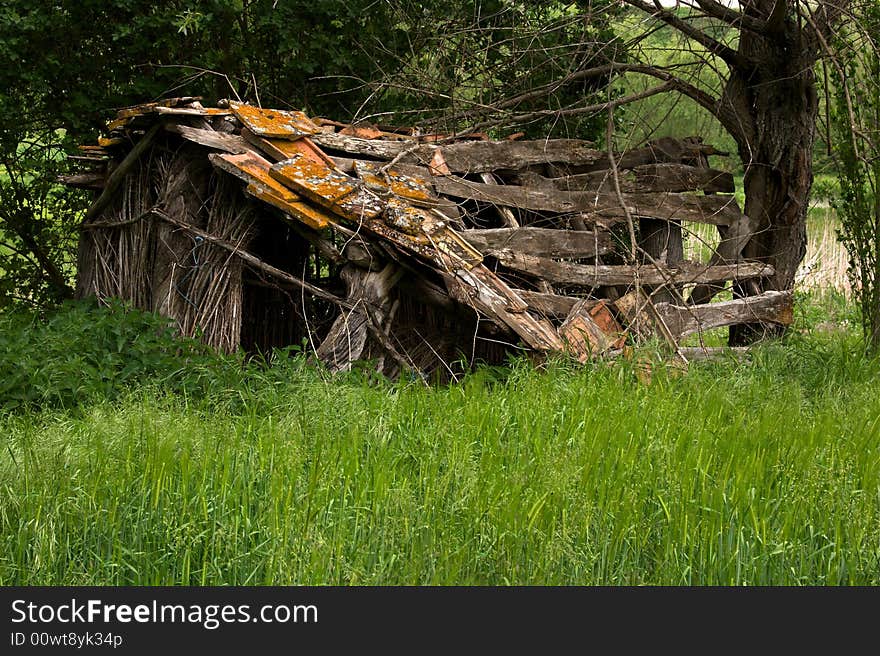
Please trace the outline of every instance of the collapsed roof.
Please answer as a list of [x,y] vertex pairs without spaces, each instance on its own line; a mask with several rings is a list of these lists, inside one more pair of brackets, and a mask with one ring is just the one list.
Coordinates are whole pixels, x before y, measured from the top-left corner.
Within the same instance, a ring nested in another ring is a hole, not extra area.
[[[723,302],[709,303],[726,284],[773,276],[772,266],[742,260],[741,251],[750,234],[749,223],[735,201],[733,176],[710,166],[709,157],[720,153],[697,138],[661,139],[624,153],[610,153],[575,139],[493,141],[480,134],[456,137],[371,125],[353,125],[230,101],[204,108],[197,98],[179,98],[125,108],[107,125],[107,135],[75,157],[85,170],[63,178],[67,184],[95,190],[96,198],[82,222],[79,294],[120,297],[173,318],[184,334],[198,334],[218,348],[270,348],[301,336],[310,350],[335,371],[365,358],[377,360],[383,372],[451,370],[452,360],[497,359],[512,351],[560,352],[581,360],[617,352],[628,341],[657,335],[677,351],[686,335],[743,322],[791,323],[791,297],[785,292],[769,292]],[[684,261],[682,224],[717,225],[719,241],[707,262]],[[266,325],[272,321],[291,324],[283,330]]]

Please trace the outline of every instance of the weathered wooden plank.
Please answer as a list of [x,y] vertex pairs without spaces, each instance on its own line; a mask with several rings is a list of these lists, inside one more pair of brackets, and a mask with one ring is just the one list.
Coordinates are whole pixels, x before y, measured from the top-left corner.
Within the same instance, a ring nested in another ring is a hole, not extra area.
[[534,316],[527,312],[528,306],[510,287],[483,265],[468,269],[460,267],[455,260],[449,259],[446,263],[446,271],[441,273],[451,296],[460,302],[511,328],[527,344],[533,348],[544,351],[563,350],[563,344],[555,329],[545,318]]
[[531,141],[469,141],[440,146],[425,144],[414,146],[413,144],[375,139],[362,139],[349,135],[322,133],[312,137],[321,146],[336,151],[386,160],[390,160],[407,151],[401,162],[406,163],[415,163],[429,166],[438,149],[446,166],[451,173],[480,173],[503,169],[517,169],[531,165],[554,162],[561,162],[579,165],[589,164],[598,161],[603,153],[592,148],[588,142],[569,139],[558,139]]
[[[102,164],[106,163],[110,160],[107,155],[98,153],[100,154],[74,155],[67,155],[66,159],[70,161],[83,162],[93,164],[97,163]],[[98,151],[89,151],[95,153]]]
[[[702,143],[701,137],[688,137],[681,139],[666,137],[649,142],[643,147],[626,151],[615,156],[615,161],[619,170],[623,170],[651,164],[678,163],[696,166],[707,166],[707,157],[711,155],[722,155],[727,153],[722,153],[710,145]],[[583,167],[584,172],[608,169],[612,166],[607,153],[603,153],[596,161]]]
[[[609,193],[577,192],[542,189],[509,185],[489,185],[450,176],[434,178],[435,187],[440,193],[455,197],[522,209],[568,213],[580,212],[604,218],[626,219],[626,213],[617,195]],[[718,225],[727,225],[739,219],[741,213],[733,196],[702,196],[674,193],[642,193],[636,194],[623,194],[623,199],[631,215],[669,220],[673,219]]]
[[559,334],[565,344],[565,350],[582,363],[611,349],[620,348],[625,338],[624,332],[611,313],[604,300],[594,303],[584,300],[575,305],[568,316],[559,329]]
[[228,110],[217,108],[185,107],[167,107],[159,106],[146,113],[153,113],[161,115],[182,116],[227,116],[232,113]]
[[[684,259],[681,222],[675,221],[668,221],[650,218],[640,218],[639,223],[639,237],[638,244],[642,262],[669,265],[675,265]],[[656,302],[673,302],[680,299],[681,288],[667,285],[652,294],[652,299]],[[646,292],[651,293],[655,290],[647,288]]]
[[164,126],[167,131],[174,133],[189,141],[205,147],[233,154],[243,154],[253,150],[243,138],[237,135],[224,133],[212,130],[195,128],[181,124],[169,123]]
[[169,98],[151,102],[128,106],[120,108],[118,113],[126,112],[130,110],[140,110],[142,111],[161,106],[164,107],[174,107],[196,103],[202,99],[202,96],[191,96],[189,97],[181,97]]
[[411,164],[397,164],[388,172],[392,185],[390,189],[383,175],[378,173],[383,163],[358,159],[333,157],[328,158],[333,166],[342,172],[359,177],[369,189],[382,195],[386,195],[391,191],[408,202],[420,207],[435,208],[453,222],[457,222],[461,214],[459,207],[453,200],[437,195],[434,190],[432,176],[427,167]]
[[403,272],[396,264],[388,263],[381,271],[372,272],[350,265],[343,268],[340,277],[345,281],[347,289],[346,301],[352,306],[351,310],[342,309],[327,335],[315,352],[317,356],[332,372],[349,370],[354,362],[362,358],[368,345],[368,334],[380,329],[382,324],[387,318],[393,301],[391,293]]
[[529,309],[537,313],[551,318],[560,319],[564,319],[568,316],[575,304],[581,301],[586,301],[586,305],[589,309],[589,303],[598,303],[599,301],[595,299],[580,299],[580,298],[535,291],[518,289],[512,290],[529,305]]
[[655,327],[652,312],[653,306],[641,287],[630,291],[623,295],[614,302],[615,307],[625,323],[629,332],[640,338],[646,338],[653,334]]
[[312,205],[270,176],[271,163],[253,152],[249,152],[242,154],[212,154],[208,157],[214,166],[231,174],[248,183],[247,193],[279,209],[313,229],[320,230],[333,224],[334,218],[319,208]]
[[303,112],[265,109],[229,100],[229,108],[238,120],[256,135],[267,138],[295,139],[320,132],[320,128],[311,121]]
[[383,174],[379,172],[382,165],[378,163],[361,160],[356,160],[353,164],[355,173],[371,190],[386,194],[391,193],[408,201],[426,205],[436,205],[439,201],[434,191],[427,169],[422,168],[410,167],[404,170],[397,166],[388,170]]
[[99,137],[97,141],[100,148],[111,148],[125,144],[127,140],[121,137]]
[[288,159],[298,154],[302,154],[316,163],[322,163],[333,168],[337,168],[335,162],[321,151],[309,137],[302,137],[294,140],[275,138],[263,138],[244,127],[241,131],[241,135],[247,142],[261,151],[276,162]]
[[[635,166],[633,169],[619,171],[620,190],[627,193],[671,192],[702,191],[714,193],[733,193],[735,189],[734,179],[731,173],[713,169],[672,163]],[[614,181],[610,170],[599,171],[556,178],[544,178],[533,174],[527,178],[531,183],[544,188],[549,186],[564,191],[580,191],[614,193]]]
[[472,267],[482,262],[482,255],[447,225],[448,218],[441,214],[434,215],[435,210],[419,208],[394,197],[385,200],[363,187],[362,182],[324,164],[311,161],[301,154],[271,166],[270,175],[286,186],[366,229],[438,264],[442,261],[439,254],[455,259],[461,267]]
[[[385,160],[392,160],[411,145],[402,142],[364,139],[353,136],[334,133],[320,133],[312,136],[313,141],[323,148],[335,151]],[[414,156],[408,159],[412,162],[418,162],[418,158]],[[427,149],[431,146],[420,146],[419,149]]]
[[446,255],[451,256],[461,263],[465,263],[469,266],[475,266],[483,262],[482,254],[473,247],[456,232],[447,226],[446,216],[432,214],[433,210],[428,210],[414,206],[401,199],[393,197],[387,200],[383,216],[385,224],[402,233],[416,237],[426,237],[432,246]]
[[[504,225],[511,228],[517,228],[521,226],[511,208],[507,207],[499,206],[496,209]],[[485,184],[492,185],[497,185],[498,183],[493,174],[488,172],[479,174],[481,179]]]
[[768,291],[758,295],[722,302],[698,305],[680,306],[667,303],[656,303],[654,309],[676,339],[698,332],[743,323],[761,322],[790,325],[793,319],[792,297],[790,292]]
[[700,283],[769,276],[774,275],[773,267],[760,263],[743,263],[731,265],[708,266],[700,263],[682,262],[674,266],[640,265],[583,265],[556,261],[549,258],[532,256],[507,250],[490,250],[486,254],[496,257],[500,263],[509,268],[560,283],[576,284],[590,287],[633,284],[637,275],[641,284],[650,285]]
[[[477,141],[457,143],[440,147],[447,168],[454,173],[481,173],[504,169],[515,170],[526,166],[556,162],[562,162],[575,165],[593,164],[602,157],[601,151],[595,150],[589,142],[571,139],[549,139],[530,141]],[[422,159],[422,163],[428,164],[428,160]]]
[[610,234],[604,231],[581,231],[526,227],[518,228],[476,229],[461,231],[461,236],[479,250],[498,249],[508,249],[538,256],[561,258],[576,258],[591,257],[613,250],[613,241]]
[[[429,165],[438,149],[445,166],[451,173],[482,173],[501,169],[516,170],[543,164],[564,164],[597,171],[609,168],[610,164],[606,153],[592,148],[590,142],[568,139],[559,139],[528,141],[468,141],[439,146],[425,144],[415,147],[411,144],[375,139],[364,139],[336,133],[314,135],[314,140],[322,146],[336,151],[386,160],[392,159],[407,151],[401,162]],[[624,169],[645,165],[671,163],[694,163],[717,151],[710,146],[674,140],[658,140],[655,145],[618,154],[618,167]]]
[[132,122],[132,118],[117,118],[107,123],[106,128],[107,132],[110,133],[119,130],[127,125]]
[[[710,265],[726,264],[735,263],[741,259],[741,254],[746,245],[753,235],[750,218],[742,214],[739,219],[728,226],[718,226],[722,239],[709,261]],[[717,285],[699,285],[692,290],[688,300],[692,304],[700,304],[707,303],[723,288]]]
[[103,172],[85,172],[75,174],[58,176],[58,181],[67,186],[77,188],[99,190],[104,188],[106,176]]
[[385,209],[386,203],[375,194],[364,188],[358,180],[298,153],[295,156],[272,165],[270,175],[287,187],[349,220],[354,221],[376,217]]

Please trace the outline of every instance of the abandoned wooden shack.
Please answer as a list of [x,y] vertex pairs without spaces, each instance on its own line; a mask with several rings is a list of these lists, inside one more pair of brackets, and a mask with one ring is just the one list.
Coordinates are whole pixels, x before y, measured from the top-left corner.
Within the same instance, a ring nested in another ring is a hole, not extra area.
[[[727,284],[773,275],[768,264],[744,261],[739,254],[750,235],[749,222],[735,201],[733,176],[709,165],[717,151],[697,138],[659,140],[628,152],[610,153],[574,139],[489,141],[484,135],[453,137],[371,125],[354,125],[230,101],[204,108],[197,98],[178,98],[122,109],[96,145],[82,146],[81,172],[64,177],[65,184],[94,190],[96,197],[80,228],[78,295],[120,298],[173,319],[183,335],[196,335],[217,349],[254,351],[301,344],[335,372],[367,359],[389,377],[405,370],[446,375],[478,361],[498,364],[511,352],[563,352],[579,360],[618,352],[625,342],[657,335],[677,351],[685,335],[739,323],[791,323],[791,297],[785,292],[769,292],[723,302],[710,302]],[[692,222],[717,226],[719,242],[706,262],[684,261],[682,230]]]

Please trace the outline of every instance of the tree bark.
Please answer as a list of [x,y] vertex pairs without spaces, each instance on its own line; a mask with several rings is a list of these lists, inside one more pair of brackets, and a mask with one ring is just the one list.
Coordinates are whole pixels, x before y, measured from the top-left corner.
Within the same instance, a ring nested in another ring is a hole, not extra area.
[[[721,101],[722,111],[733,111],[740,129],[733,132],[744,167],[745,213],[748,217],[753,235],[744,248],[743,257],[770,263],[776,274],[748,286],[738,285],[734,290],[736,296],[748,296],[768,290],[792,290],[796,272],[806,252],[806,219],[812,180],[812,152],[818,109],[818,95],[813,69],[818,57],[818,51],[807,38],[795,15],[789,14],[772,29],[768,28],[762,33],[741,29],[739,51],[752,65],[751,69],[731,68],[730,78]],[[784,328],[746,324],[731,328],[730,345],[742,345],[768,333],[780,333]],[[763,19],[772,15],[780,0],[750,0],[741,4],[745,14]]]

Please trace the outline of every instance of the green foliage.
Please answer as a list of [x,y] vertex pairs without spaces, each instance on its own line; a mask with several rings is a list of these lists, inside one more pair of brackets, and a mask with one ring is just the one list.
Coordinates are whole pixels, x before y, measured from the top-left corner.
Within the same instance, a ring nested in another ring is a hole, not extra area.
[[409,109],[409,120],[423,121],[441,132],[452,133],[485,121],[484,130],[499,138],[514,129],[534,138],[557,136],[597,139],[604,133],[604,113],[536,116],[528,120],[512,121],[512,117],[568,109],[589,104],[591,97],[602,102],[609,78],[576,79],[577,72],[605,63],[611,57],[625,58],[610,23],[616,12],[611,3],[499,0],[478,3],[420,2],[396,1],[399,19],[410,40],[410,50],[399,55],[398,66],[368,85],[377,99],[370,105],[375,111]]
[[[196,3],[185,0],[64,0],[52,3],[9,0],[0,5],[0,60],[10,64],[0,68],[0,293],[0,304],[48,306],[72,294],[76,235],[72,227],[88,201],[87,194],[59,189],[54,180],[68,168],[63,155],[76,152],[76,144],[93,140],[114,108],[174,95],[204,95],[206,103],[233,96],[274,106],[295,108],[344,120],[368,113],[391,114],[412,125],[421,115],[406,111],[419,107],[445,114],[532,88],[591,61],[593,51],[611,36],[605,19],[589,23],[579,15],[584,3],[490,1],[474,6],[470,3],[351,0],[206,0]],[[559,89],[555,102],[564,105],[597,86],[580,84]],[[556,124],[556,130],[589,136],[596,126],[575,120]],[[519,102],[511,111],[527,111],[544,100]],[[541,135],[551,127],[544,120],[529,127]],[[371,81],[404,81],[375,88]]]
[[230,376],[236,383],[240,381],[241,363],[233,358],[223,358],[195,340],[185,340],[177,338],[168,321],[157,315],[134,310],[119,302],[113,302],[107,307],[84,301],[66,303],[45,320],[30,314],[0,314],[0,408],[7,410],[33,410],[43,408],[74,408],[101,399],[113,399],[137,386],[152,384],[165,390],[197,397],[204,396],[208,387],[221,390]]
[[866,0],[857,5],[859,30],[854,33],[838,34],[836,45],[840,69],[835,69],[836,105],[832,123],[838,139],[839,193],[834,203],[841,220],[840,239],[846,247],[850,258],[849,274],[858,297],[866,343],[873,352],[880,352],[880,81],[880,51],[872,39],[880,30],[880,1]]
[[[731,359],[693,365],[687,374],[652,359],[650,383],[637,376],[636,364],[623,361],[577,366],[555,361],[538,370],[525,360],[473,372],[456,385],[427,387],[417,381],[379,382],[362,373],[330,378],[298,357],[279,358],[272,369],[209,356],[195,344],[171,341],[161,320],[117,306],[102,310],[75,303],[43,323],[5,317],[2,380],[15,376],[14,358],[54,399],[63,394],[77,409],[0,413],[0,585],[202,584],[880,584],[880,360],[865,357],[852,330],[833,336],[818,329],[830,309],[841,319],[850,313],[841,297],[804,299],[788,341],[759,347],[746,363]],[[110,381],[110,401],[50,382],[50,369],[87,387]],[[205,371],[200,381],[176,378],[175,366]],[[165,393],[174,380],[179,394]]]
[[880,369],[848,340],[820,340],[809,332],[757,351],[750,362],[723,361],[694,366],[685,377],[655,362],[650,384],[640,383],[629,363],[576,367],[555,363],[542,372],[523,361],[504,371],[480,370],[453,386],[427,388],[416,381],[367,385],[355,378],[327,379],[295,357],[242,390],[247,403],[229,406],[226,392],[202,402],[138,391],[114,403],[98,402],[75,413],[6,414],[0,422],[0,584],[200,584],[879,584],[880,530]]

